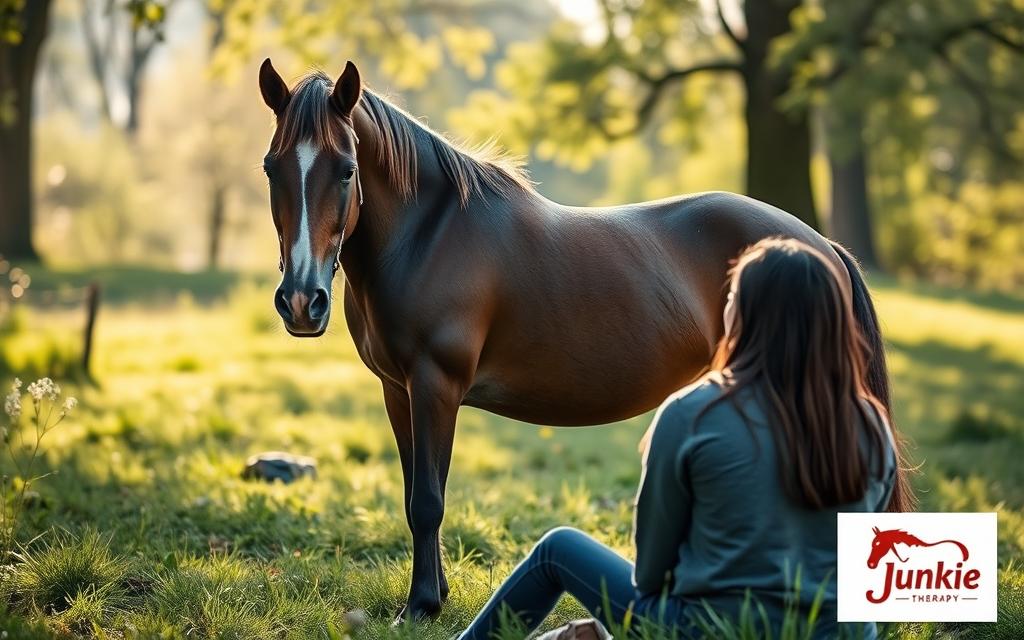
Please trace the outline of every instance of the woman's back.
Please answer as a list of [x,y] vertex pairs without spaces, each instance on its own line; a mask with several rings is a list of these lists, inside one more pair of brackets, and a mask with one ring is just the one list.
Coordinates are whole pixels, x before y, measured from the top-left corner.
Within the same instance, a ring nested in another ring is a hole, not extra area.
[[[724,389],[719,381],[705,380],[670,397],[662,407],[650,441],[644,484],[638,497],[636,582],[641,590],[664,580],[665,559],[652,558],[646,551],[676,547],[670,592],[699,612],[702,599],[719,612],[737,617],[748,589],[764,608],[775,627],[784,617],[787,599],[797,594],[800,614],[805,619],[820,588],[824,585],[822,608],[816,628],[822,636],[835,635],[836,512],[883,511],[889,500],[895,471],[895,454],[887,445],[882,473],[878,454],[871,461],[869,442],[865,432],[860,455],[869,456],[870,479],[862,499],[816,511],[800,503],[787,492],[781,479],[793,469],[781,470],[776,442],[756,383],[722,400]],[[685,531],[659,523],[661,519],[683,519]],[[648,523],[644,514],[668,510]],[[657,541],[657,537],[680,535],[674,540]]]

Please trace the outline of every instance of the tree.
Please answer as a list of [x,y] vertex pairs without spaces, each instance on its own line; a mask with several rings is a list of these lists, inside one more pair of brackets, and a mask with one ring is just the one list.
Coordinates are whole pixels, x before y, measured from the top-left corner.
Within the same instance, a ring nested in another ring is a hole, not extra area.
[[[38,69],[39,54],[48,32],[51,0],[0,0],[0,254],[23,260],[36,260],[38,256],[32,241],[33,217],[31,124],[32,118],[33,87]],[[126,6],[135,24],[156,29],[165,16],[164,5],[152,0],[130,0]]]
[[6,257],[21,260],[37,260],[31,236],[33,215],[32,202],[31,145],[32,89],[41,48],[46,36],[51,0],[0,0],[0,254]]
[[[983,3],[966,0],[933,0],[911,3],[876,0],[860,3],[826,0],[820,6],[806,5],[795,20],[796,29],[781,42],[780,64],[793,69],[792,87],[786,103],[800,109],[816,103],[826,111],[828,150],[832,179],[831,235],[851,248],[867,266],[878,266],[868,185],[871,139],[896,139],[909,155],[920,155],[928,145],[927,133],[942,129],[942,117],[925,105],[958,104],[965,95],[972,104],[965,105],[969,119],[957,126],[971,146],[985,148],[996,156],[1002,169],[1020,165],[1004,141],[1012,135],[1023,96],[1012,72],[998,70],[1018,68],[1024,48],[1024,15],[1007,0]],[[904,117],[871,118],[883,108],[905,111],[930,110],[924,118]]]
[[[168,10],[175,0],[165,0],[161,3],[148,0],[129,0],[123,11],[111,0],[81,0],[81,24],[88,55],[89,66],[96,81],[100,96],[102,116],[110,123],[118,125],[132,138],[138,130],[142,97],[144,72],[152,54],[164,38],[162,28]],[[113,107],[115,98],[121,98],[125,113],[117,114]]]
[[[789,88],[788,69],[773,64],[772,43],[790,30],[790,15],[802,0],[777,0],[745,3],[742,11],[746,26],[733,26],[720,4],[713,19],[718,27],[710,27],[697,2],[652,1],[640,3],[603,1],[603,35],[597,43],[584,40],[578,27],[556,24],[543,43],[512,59],[503,73],[506,79],[503,86],[515,102],[531,110],[535,117],[517,117],[509,125],[526,130],[521,134],[544,146],[567,148],[567,164],[586,166],[579,154],[594,154],[604,149],[602,142],[634,136],[660,117],[693,117],[693,107],[684,106],[674,112],[664,104],[680,97],[679,86],[691,78],[703,75],[728,75],[739,79],[745,92],[743,115],[747,128],[746,182],[748,194],[790,211],[816,228],[818,224],[810,181],[811,132],[807,110],[785,110],[780,104]],[[482,107],[494,110],[497,98],[477,96]]]
[[[959,49],[965,40],[988,39],[988,47],[1017,48],[1021,12],[1008,0],[923,0],[911,3],[892,0],[764,0],[744,2],[741,9],[718,0],[709,16],[698,2],[649,1],[642,3],[602,0],[603,29],[600,38],[588,37],[579,26],[560,24],[551,29],[544,42],[513,58],[499,76],[505,96],[472,96],[477,108],[496,114],[509,114],[504,128],[518,129],[517,135],[533,141],[541,154],[559,157],[571,166],[586,166],[579,158],[596,155],[606,149],[602,142],[636,135],[653,124],[679,119],[692,128],[699,120],[699,107],[684,104],[688,96],[679,87],[698,77],[739,78],[745,92],[742,113],[747,128],[746,187],[749,195],[782,207],[820,229],[813,205],[810,180],[811,140],[810,113],[823,109],[832,181],[833,232],[868,263],[876,263],[867,179],[871,169],[871,150],[864,139],[866,130],[879,128],[871,119],[873,105],[907,94],[907,79],[926,73],[930,88],[956,85],[974,97],[981,113],[977,129],[1007,132],[993,123],[1010,124],[1012,118],[983,115],[998,111],[987,97],[997,88],[963,66]],[[982,137],[993,142],[1001,136],[986,134]],[[890,132],[907,138],[908,132]]]

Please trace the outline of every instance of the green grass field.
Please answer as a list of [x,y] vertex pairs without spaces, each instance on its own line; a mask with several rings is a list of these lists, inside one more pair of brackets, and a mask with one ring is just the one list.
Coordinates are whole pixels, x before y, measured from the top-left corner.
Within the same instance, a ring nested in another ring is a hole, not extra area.
[[[360,363],[341,320],[319,341],[293,340],[282,331],[270,305],[272,286],[224,276],[165,277],[158,273],[104,272],[108,299],[99,316],[93,384],[65,384],[82,402],[77,412],[46,439],[45,466],[57,472],[35,484],[40,496],[26,512],[18,535],[28,545],[23,559],[3,572],[0,626],[15,637],[296,638],[343,637],[345,612],[364,608],[370,620],[356,638],[385,638],[391,618],[404,601],[410,564],[409,537],[401,507],[401,472],[377,381]],[[970,295],[876,278],[873,286],[891,351],[898,423],[914,442],[913,457],[922,466],[916,480],[926,510],[998,510],[1003,574],[1000,624],[956,627],[908,626],[896,630],[900,637],[1019,638],[1024,629],[1024,301],[1010,297]],[[650,415],[602,428],[554,429],[515,422],[471,409],[461,410],[443,530],[451,597],[439,621],[396,630],[397,637],[448,638],[465,624],[511,567],[547,528],[561,524],[577,525],[629,555],[631,501],[640,473],[637,443]],[[0,337],[0,384],[55,370],[65,383],[74,378],[81,310],[21,310],[10,318]],[[238,477],[248,454],[277,449],[315,456],[320,478],[283,486],[246,482]],[[36,289],[85,280],[82,275],[34,272]],[[581,611],[563,600],[557,620],[581,616]]]

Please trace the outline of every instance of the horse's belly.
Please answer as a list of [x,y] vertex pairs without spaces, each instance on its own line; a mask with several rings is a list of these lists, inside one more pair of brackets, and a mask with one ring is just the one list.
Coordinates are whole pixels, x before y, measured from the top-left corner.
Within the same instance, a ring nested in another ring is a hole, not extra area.
[[463,403],[521,421],[554,426],[578,426],[602,424],[630,418],[656,407],[670,394],[693,380],[705,370],[708,360],[707,346],[696,340],[693,345],[649,353],[619,349],[619,357],[605,353],[594,359],[583,349],[572,355],[556,349],[544,354],[522,353],[518,366],[491,371],[486,367],[479,371]]

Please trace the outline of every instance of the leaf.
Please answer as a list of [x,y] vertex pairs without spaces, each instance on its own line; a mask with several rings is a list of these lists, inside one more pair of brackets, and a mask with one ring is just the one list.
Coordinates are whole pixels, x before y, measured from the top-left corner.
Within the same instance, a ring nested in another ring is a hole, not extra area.
[[176,555],[173,551],[166,553],[161,562],[161,566],[166,569],[170,571],[176,571],[179,566]]

